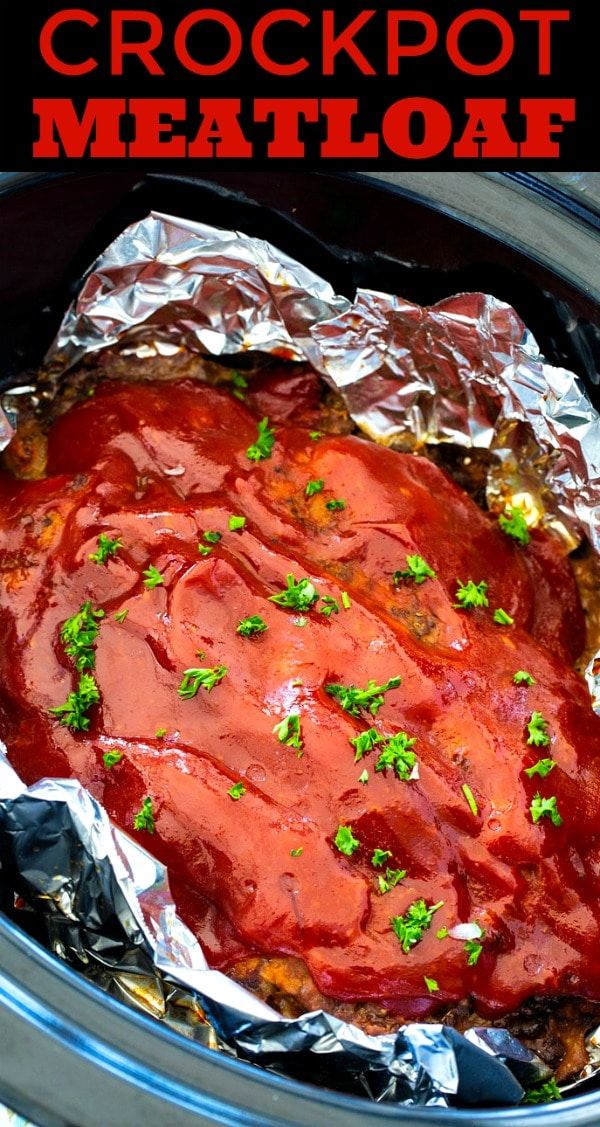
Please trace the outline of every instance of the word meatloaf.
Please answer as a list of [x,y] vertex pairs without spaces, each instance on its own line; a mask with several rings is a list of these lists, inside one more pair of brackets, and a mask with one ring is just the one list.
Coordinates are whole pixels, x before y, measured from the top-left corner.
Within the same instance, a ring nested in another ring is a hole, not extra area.
[[0,729],[12,763],[28,784],[44,776],[75,776],[104,804],[110,816],[168,865],[177,908],[202,943],[207,958],[289,1014],[322,1005],[371,1031],[391,1029],[406,1020],[501,1021],[529,1006],[548,1013],[567,1002],[580,1034],[600,993],[598,897],[600,893],[600,723],[573,663],[583,647],[584,620],[570,563],[557,540],[529,528],[519,507],[491,515],[432,460],[383,447],[355,434],[344,412],[324,406],[319,380],[310,371],[274,372],[250,382],[239,376],[219,387],[191,381],[109,379],[56,418],[49,430],[45,467],[20,478],[12,471],[32,450],[17,437],[0,478]]

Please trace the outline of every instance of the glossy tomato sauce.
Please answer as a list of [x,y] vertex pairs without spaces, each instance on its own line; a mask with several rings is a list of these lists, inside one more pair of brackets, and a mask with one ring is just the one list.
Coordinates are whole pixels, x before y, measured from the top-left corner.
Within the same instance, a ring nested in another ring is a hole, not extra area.
[[[510,1011],[531,994],[600,996],[598,896],[600,892],[600,720],[592,714],[587,689],[569,666],[582,646],[583,622],[571,569],[555,543],[536,531],[526,547],[513,540],[439,469],[424,458],[392,452],[356,436],[310,436],[309,427],[296,425],[284,384],[242,404],[225,391],[192,383],[106,384],[60,419],[50,433],[47,478],[29,483],[0,474],[0,725],[13,763],[28,784],[43,776],[76,776],[104,803],[111,817],[169,865],[179,911],[198,936],[213,966],[226,967],[249,953],[303,958],[322,994],[341,1000],[375,1000],[410,1018],[471,995],[481,1013]],[[77,687],[78,675],[61,639],[61,627],[87,602],[105,612],[93,650],[100,702],[88,708],[89,730],[75,731],[52,713]],[[356,761],[352,740],[372,726],[383,740],[405,731],[417,761],[409,779],[378,766],[381,744]],[[324,687],[383,685],[398,677],[376,711],[347,711]],[[393,926],[418,902],[440,906],[407,951]],[[286,576],[310,580],[320,598],[302,612],[268,600],[286,588]],[[215,685],[186,698],[178,692],[186,669],[227,669]],[[266,404],[276,436],[271,454],[258,462],[247,458]],[[457,584],[486,581],[489,606],[465,610],[455,605]],[[483,932],[478,956],[444,931],[474,921]],[[391,577],[418,553],[436,574],[420,583]],[[280,739],[273,728],[291,714],[300,717],[299,747]],[[540,712],[550,744],[528,745],[532,712]],[[101,564],[92,559],[101,533],[122,545]],[[155,832],[134,829],[134,817],[150,798]],[[248,616],[260,616],[268,629],[247,637],[236,630]],[[531,805],[538,792],[560,816],[532,818]],[[341,825],[358,844],[345,854],[334,844]],[[383,893],[378,879],[388,869],[407,873]],[[524,773],[542,757],[555,763],[546,777]],[[124,756],[109,769],[102,756],[115,748]],[[514,626],[494,622],[498,607],[514,619]],[[535,683],[515,685],[516,671],[528,671]],[[323,489],[307,497],[306,482],[323,480]],[[387,851],[385,865],[373,866],[374,850]],[[230,517],[244,516],[244,527],[230,531]],[[153,586],[144,581],[152,567],[161,579]]]

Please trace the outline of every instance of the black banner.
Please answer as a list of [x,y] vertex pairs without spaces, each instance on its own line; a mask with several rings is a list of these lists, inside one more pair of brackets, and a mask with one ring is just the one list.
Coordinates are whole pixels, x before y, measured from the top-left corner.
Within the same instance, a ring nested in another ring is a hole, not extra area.
[[339,166],[356,168],[501,169],[594,169],[598,163],[597,99],[593,95],[596,55],[592,4],[585,0],[522,8],[510,0],[496,0],[483,9],[455,0],[425,0],[410,10],[388,2],[367,7],[354,2],[325,7],[301,0],[295,7],[224,2],[211,9],[175,0],[167,6],[150,1],[131,7],[82,0],[83,7],[66,8],[56,0],[29,0],[11,8],[11,31],[4,34],[3,159],[4,167],[59,169],[87,160],[107,164],[125,160],[176,168],[227,163]]

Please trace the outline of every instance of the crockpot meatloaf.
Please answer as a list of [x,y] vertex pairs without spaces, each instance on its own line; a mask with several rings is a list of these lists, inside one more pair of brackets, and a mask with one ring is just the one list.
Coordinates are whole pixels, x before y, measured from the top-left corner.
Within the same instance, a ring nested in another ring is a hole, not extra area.
[[580,1064],[581,1032],[596,1020],[600,988],[600,719],[593,715],[586,686],[571,666],[584,645],[583,617],[571,566],[556,540],[526,528],[519,509],[498,517],[485,512],[445,472],[426,458],[387,449],[356,435],[338,405],[324,402],[319,378],[304,368],[280,369],[214,386],[192,381],[138,380],[140,362],[119,360],[118,373],[61,414],[49,428],[45,469],[39,437],[25,428],[13,445],[0,478],[0,726],[13,763],[28,784],[43,776],[76,776],[105,804],[110,816],[168,864],[177,905],[211,961],[290,1014],[321,1004],[375,1032],[410,1019],[509,1023],[568,1071]]

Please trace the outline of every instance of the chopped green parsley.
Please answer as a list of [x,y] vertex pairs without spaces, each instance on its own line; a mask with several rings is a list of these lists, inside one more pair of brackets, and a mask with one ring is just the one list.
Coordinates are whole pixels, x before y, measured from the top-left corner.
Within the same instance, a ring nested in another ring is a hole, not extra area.
[[534,710],[527,725],[529,735],[527,743],[536,747],[549,745],[551,741],[547,731],[548,723],[540,712]]
[[387,859],[392,858],[392,851],[388,850],[383,850],[379,848],[376,848],[373,853],[371,859],[371,863],[373,867],[381,867]]
[[108,559],[111,555],[115,555],[122,546],[122,542],[119,538],[111,539],[103,533],[98,536],[96,552],[89,554],[89,559],[100,565],[106,566]]
[[339,614],[339,605],[336,599],[330,596],[322,596],[322,602],[324,605],[318,608],[319,613],[329,618],[333,614]]
[[207,557],[212,554],[213,548],[210,546],[200,543],[198,545],[198,550],[199,554],[203,557]]
[[267,416],[258,423],[258,433],[256,442],[248,447],[246,453],[248,458],[252,461],[258,462],[271,456],[275,440],[275,431],[269,428],[269,421]]
[[116,621],[120,624],[124,622],[128,614],[128,608],[124,608],[124,609],[120,611],[115,613],[114,617]]
[[246,524],[246,517],[239,515],[233,515],[229,517],[228,525],[229,531],[235,531],[240,530],[244,528]]
[[319,431],[315,430],[310,432],[309,433],[309,438],[313,441],[317,441],[324,436],[324,432]]
[[65,648],[65,652],[71,659],[78,672],[93,669],[95,665],[95,655],[94,648],[99,632],[99,621],[106,615],[103,609],[94,609],[91,602],[87,601],[81,606],[79,611],[64,623],[61,629],[60,636]]
[[269,597],[269,600],[280,606],[299,611],[305,611],[311,608],[319,598],[319,594],[311,581],[305,577],[297,581],[292,574],[287,574],[286,579],[287,586],[285,590]]
[[354,761],[357,762],[362,758],[365,753],[371,751],[377,744],[384,742],[384,738],[373,726],[357,736],[349,738],[349,741],[355,749]]
[[165,583],[162,575],[154,565],[150,565],[147,569],[143,571],[144,581],[144,586],[149,589],[152,589]]
[[479,809],[471,788],[467,784],[463,784],[461,789],[472,813],[476,817],[479,813]]
[[553,825],[558,827],[564,822],[557,808],[557,800],[555,796],[548,798],[542,798],[538,791],[534,797],[530,806],[530,812],[534,823],[536,823],[543,817],[549,817]]
[[246,397],[244,392],[248,387],[248,382],[242,374],[234,370],[232,374],[231,383],[233,387],[232,395],[239,400],[243,402]]
[[431,993],[439,991],[439,986],[437,980],[424,976],[424,982],[429,993]]
[[360,846],[360,841],[354,837],[351,826],[339,825],[336,835],[334,839],[334,843],[339,852],[347,856],[351,856]]
[[149,795],[143,801],[140,810],[134,816],[133,823],[134,829],[139,831],[144,830],[150,833],[154,833],[155,829],[155,823],[152,799]]
[[380,755],[375,768],[376,772],[384,770],[389,767],[393,768],[400,779],[408,781],[416,763],[416,754],[410,750],[416,742],[416,738],[410,738],[406,732],[399,732],[389,739]]
[[442,907],[444,902],[442,901],[428,907],[423,899],[418,899],[409,907],[403,916],[395,916],[390,919],[393,930],[401,944],[404,953],[408,953],[422,938],[424,932],[430,927],[434,913]]
[[212,668],[191,668],[184,671],[183,677],[180,685],[178,689],[178,693],[182,699],[191,699],[196,695],[200,687],[204,687],[208,693],[224,678],[228,671],[224,665],[218,665]]
[[109,769],[118,764],[124,758],[124,752],[113,749],[103,753],[103,758],[104,766]]
[[90,726],[90,719],[86,714],[91,707],[100,701],[100,694],[94,678],[91,674],[82,673],[77,690],[69,693],[67,699],[62,705],[49,709],[50,713],[58,718],[61,725],[71,728],[76,731],[87,731]]
[[336,511],[341,511],[345,509],[346,505],[346,501],[342,499],[335,499],[328,501],[325,505],[326,509],[333,512]]
[[502,608],[498,608],[494,611],[493,618],[494,622],[501,625],[514,625],[514,619]]
[[235,631],[244,637],[248,637],[264,632],[269,628],[261,617],[257,615],[253,615],[242,619]]
[[393,581],[395,585],[399,584],[401,580],[413,580],[418,586],[428,579],[436,579],[436,572],[430,567],[422,556],[418,555],[407,555],[406,560],[407,567],[405,571],[398,570],[393,573]]
[[384,693],[399,686],[402,679],[398,676],[390,679],[382,685],[378,685],[373,679],[369,681],[366,689],[359,689],[352,685],[346,686],[341,684],[331,683],[324,686],[326,693],[335,699],[343,710],[354,716],[359,716],[361,708],[367,710],[375,716],[384,703]]
[[456,596],[457,602],[452,606],[462,609],[469,609],[477,607],[486,607],[490,604],[486,594],[488,584],[483,580],[476,584],[472,580],[468,580],[467,584],[463,584],[460,580],[456,592]]
[[511,506],[506,509],[505,513],[499,516],[498,521],[501,530],[507,535],[517,540],[524,545],[528,544],[530,540],[530,535],[524,513],[521,508],[515,506]]
[[309,498],[323,491],[325,483],[323,479],[314,479],[307,482],[305,489],[305,495]]
[[441,927],[436,933],[436,937],[438,940],[442,940],[448,937],[449,932],[447,927]]
[[547,777],[556,765],[556,762],[550,758],[544,758],[539,760],[532,766],[528,768],[525,768],[525,774],[530,778],[536,775],[538,775],[543,778]]
[[341,591],[341,597],[342,605],[346,611],[351,608],[351,600],[346,591]]
[[303,847],[298,847],[298,848],[290,850],[290,856],[293,857],[298,857],[302,855],[303,851]]
[[219,542],[222,538],[222,534],[216,531],[209,530],[203,533],[203,540],[210,544],[215,544]]
[[303,748],[303,741],[301,729],[301,722],[299,714],[295,713],[290,713],[280,722],[273,727],[273,733],[276,734],[279,741],[287,746],[295,748],[299,750]]
[[165,737],[167,733],[167,729],[163,727],[158,727],[155,733],[155,739],[161,739]]
[[538,1104],[560,1100],[563,1098],[559,1088],[554,1077],[548,1081],[537,1087],[528,1089],[522,1102],[524,1104]]
[[380,893],[383,895],[387,893],[394,887],[406,876],[407,870],[394,870],[386,867],[385,875],[380,874],[378,877],[378,884]]
[[483,950],[483,946],[480,940],[483,938],[483,932],[479,940],[473,939],[468,939],[464,944],[464,949],[467,955],[467,966],[474,966],[478,961]]
[[246,793],[246,789],[243,783],[239,781],[232,786],[227,792],[228,796],[232,798],[232,800],[236,801],[240,799]]
[[529,686],[533,686],[536,682],[532,675],[526,671],[522,670],[518,670],[513,677],[513,681],[515,685],[519,685],[523,684]]

